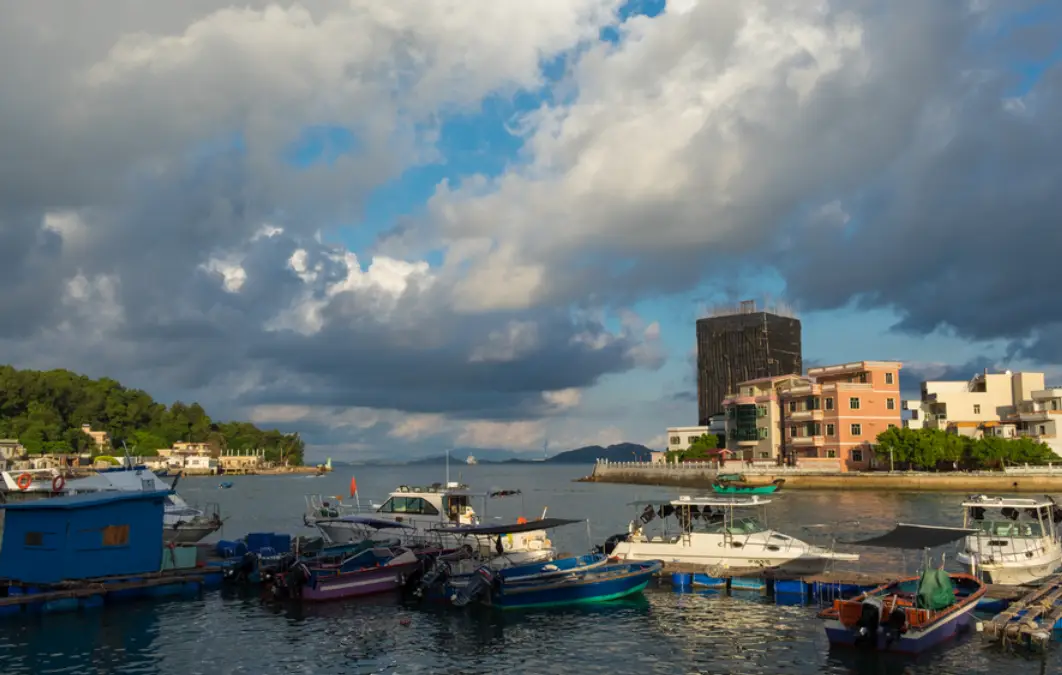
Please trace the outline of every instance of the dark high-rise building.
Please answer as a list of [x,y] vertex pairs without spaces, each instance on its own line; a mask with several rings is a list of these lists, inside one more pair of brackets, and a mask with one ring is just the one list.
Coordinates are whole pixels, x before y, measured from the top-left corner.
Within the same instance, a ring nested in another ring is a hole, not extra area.
[[735,386],[742,381],[781,375],[802,373],[801,322],[787,312],[756,311],[755,301],[743,301],[738,309],[725,312],[717,311],[710,317],[699,319],[696,324],[697,340],[698,400],[699,425],[709,425],[709,417],[722,412],[722,401],[728,393],[735,393]]

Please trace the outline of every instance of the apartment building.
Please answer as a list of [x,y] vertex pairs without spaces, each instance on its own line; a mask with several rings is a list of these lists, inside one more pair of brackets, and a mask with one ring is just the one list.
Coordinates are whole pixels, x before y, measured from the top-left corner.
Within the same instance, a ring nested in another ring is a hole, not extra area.
[[930,428],[943,430],[975,438],[994,436],[1007,438],[1026,436],[1047,444],[1058,454],[1062,455],[1062,440],[1059,433],[1062,429],[1062,387],[1046,387],[1044,372],[1017,372],[990,373],[986,370],[967,381],[927,381],[922,384],[922,396],[920,400],[905,401],[904,406],[911,416],[905,423],[910,429]]
[[772,460],[788,464],[805,465],[819,463],[835,466],[843,471],[869,469],[873,458],[872,447],[880,433],[888,428],[902,425],[899,374],[902,364],[894,361],[861,361],[809,369],[806,377],[794,375],[769,378],[740,383],[736,393],[726,399],[728,447],[746,461]]

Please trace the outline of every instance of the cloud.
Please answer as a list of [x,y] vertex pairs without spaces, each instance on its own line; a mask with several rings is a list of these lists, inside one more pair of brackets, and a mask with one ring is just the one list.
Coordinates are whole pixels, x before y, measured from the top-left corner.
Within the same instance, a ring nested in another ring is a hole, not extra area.
[[[0,146],[0,354],[20,367],[65,367],[147,388],[161,400],[199,398],[213,413],[296,427],[317,446],[369,453],[400,445],[424,452],[441,444],[521,448],[655,437],[688,402],[614,403],[608,418],[597,395],[602,384],[659,370],[671,357],[651,301],[678,291],[730,292],[764,270],[783,276],[789,300],[806,309],[890,307],[903,317],[900,329],[922,334],[943,326],[963,337],[1012,340],[1011,357],[1055,362],[1062,307],[1052,296],[1060,180],[1062,66],[1048,58],[1062,34],[1062,20],[1014,21],[1026,3],[804,2],[773,0],[674,3],[658,16],[617,20],[620,0],[547,0],[518,4],[487,0],[304,2],[197,0],[166,4],[113,0],[88,5],[43,0],[6,7],[0,29]],[[514,157],[493,158],[490,172],[450,164],[442,138],[453,115],[474,115],[486,100],[522,101],[508,127],[522,147]],[[366,208],[377,190],[424,166],[446,167],[427,204],[409,204],[390,237],[366,230]],[[1042,66],[1031,79],[1015,68],[1032,60]]]

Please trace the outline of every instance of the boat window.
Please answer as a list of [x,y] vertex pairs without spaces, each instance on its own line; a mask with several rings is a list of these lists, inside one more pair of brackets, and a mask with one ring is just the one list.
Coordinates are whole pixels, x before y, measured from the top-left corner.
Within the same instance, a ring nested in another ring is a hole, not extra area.
[[451,495],[444,498],[444,506],[450,519],[456,521],[470,504],[470,498],[466,495]]
[[431,504],[422,498],[418,497],[390,497],[377,511],[381,513],[391,513],[421,515],[438,515],[438,510]]
[[991,536],[998,537],[1040,537],[1044,536],[1040,523],[1031,521],[1019,522],[1009,520],[999,521],[974,521],[973,527]]

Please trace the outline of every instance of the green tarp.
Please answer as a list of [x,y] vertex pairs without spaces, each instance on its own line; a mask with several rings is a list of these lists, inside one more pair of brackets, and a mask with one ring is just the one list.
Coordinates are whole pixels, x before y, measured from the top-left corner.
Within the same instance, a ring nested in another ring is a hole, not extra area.
[[917,591],[916,604],[918,608],[938,611],[946,608],[955,603],[954,587],[948,573],[941,569],[927,569],[922,574]]

